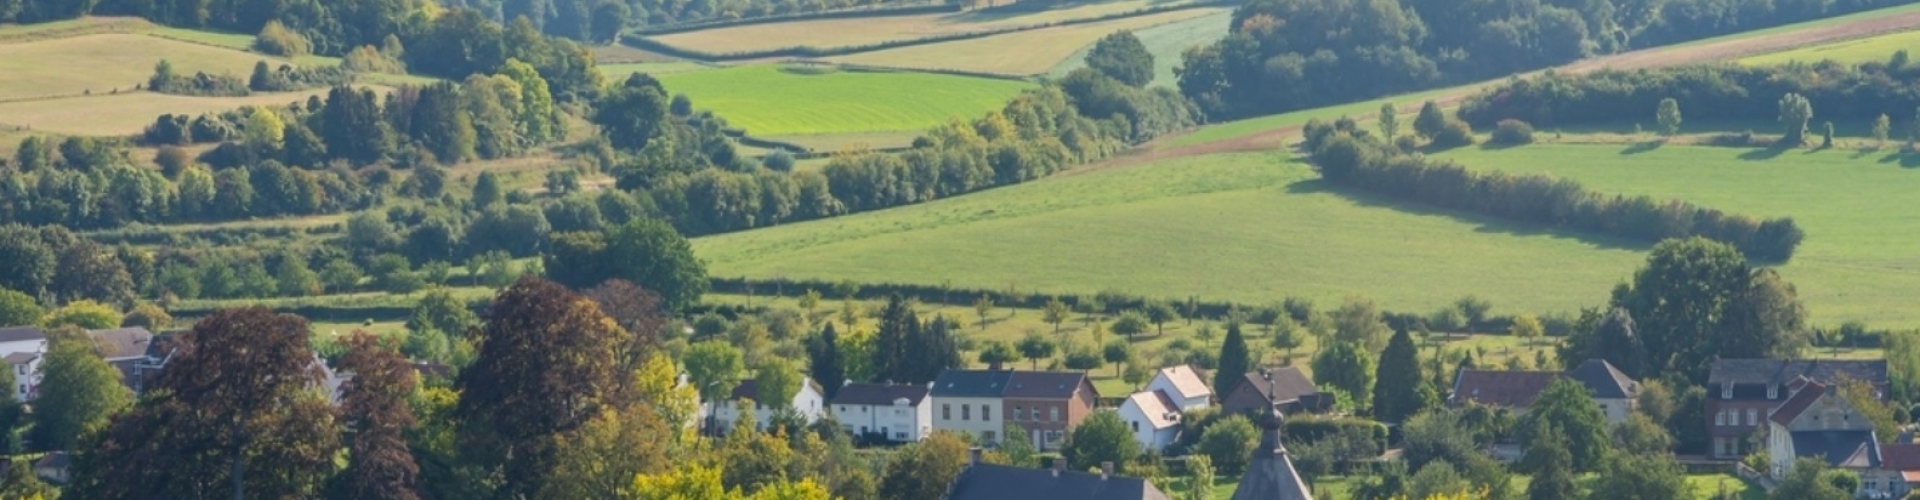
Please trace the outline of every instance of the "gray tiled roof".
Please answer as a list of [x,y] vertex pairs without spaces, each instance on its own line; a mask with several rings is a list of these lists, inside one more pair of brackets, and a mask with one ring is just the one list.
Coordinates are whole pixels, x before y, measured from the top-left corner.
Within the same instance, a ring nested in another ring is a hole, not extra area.
[[1007,383],[1007,387],[1002,396],[1014,398],[1061,399],[1071,398],[1087,379],[1085,372],[1061,372],[1015,371]]
[[1004,393],[1014,372],[1003,370],[954,370],[950,369],[942,372],[931,389],[931,394],[935,397],[976,397],[980,398],[999,397]]
[[[1273,380],[1271,384],[1258,371],[1248,372],[1237,384],[1250,384],[1260,394],[1277,403],[1296,401],[1305,396],[1318,394],[1317,386],[1296,367],[1269,368]],[[1229,393],[1236,388],[1227,388],[1225,393]]]
[[1880,450],[1871,430],[1857,430],[1835,431],[1826,431],[1794,431],[1791,435],[1795,454],[1800,457],[1822,459],[1829,467],[1860,468],[1878,468],[1881,463]]
[[36,326],[26,325],[28,326],[22,326],[0,327],[0,342],[11,342],[31,340],[45,340],[46,336],[42,330]]
[[1074,471],[1062,471],[1056,476],[1052,470],[979,463],[968,466],[954,481],[945,500],[1171,500],[1168,496],[1143,479],[1116,475],[1103,478],[1100,474]]
[[88,331],[102,357],[109,360],[114,360],[144,357],[154,335],[145,327],[133,327]]
[[1831,384],[1843,376],[1854,379],[1874,383],[1885,383],[1888,379],[1888,367],[1886,360],[1793,360],[1744,358],[1740,359],[1722,359],[1714,361],[1709,378],[1709,384],[1784,384],[1800,376],[1805,376],[1813,380]]
[[897,399],[906,398],[909,405],[917,405],[928,395],[929,390],[927,386],[910,384],[902,385],[856,383],[845,385],[838,390],[830,404],[837,405],[891,406]]
[[1567,372],[1567,376],[1582,384],[1591,391],[1594,397],[1606,399],[1624,399],[1633,398],[1637,392],[1637,383],[1606,361],[1601,359],[1588,359],[1573,370]]

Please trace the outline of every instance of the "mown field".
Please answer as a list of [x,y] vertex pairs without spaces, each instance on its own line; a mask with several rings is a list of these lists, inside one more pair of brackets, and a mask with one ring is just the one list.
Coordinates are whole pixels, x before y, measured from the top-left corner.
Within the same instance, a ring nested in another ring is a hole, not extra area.
[[[1154,57],[1154,80],[1148,85],[1177,89],[1177,80],[1174,69],[1180,65],[1182,53],[1189,48],[1214,42],[1227,34],[1232,14],[1229,10],[1139,30],[1134,32]],[[1075,69],[1085,67],[1085,57],[1091,49],[1089,45],[1054,67],[1048,74],[1052,76],[1063,76]]]
[[[26,126],[37,132],[61,134],[102,136],[134,135],[140,132],[160,114],[173,113],[195,114],[222,111],[250,105],[284,105],[305,100],[312,95],[324,96],[326,89],[315,89],[307,91],[280,93],[258,93],[243,97],[195,97],[143,92],[123,92],[112,95],[96,95],[17,101],[0,103],[0,124]],[[384,92],[386,87],[364,86]]]
[[712,53],[730,53],[771,50],[790,47],[828,48],[862,46],[892,41],[919,39],[934,36],[979,32],[1032,26],[1125,13],[1154,7],[1184,3],[1189,0],[1111,0],[1107,1],[1069,4],[1063,7],[1037,10],[1029,7],[975,10],[954,13],[808,20],[725,27],[649,37],[655,41],[679,48]]
[[1150,27],[1218,14],[1227,10],[1223,8],[1202,8],[1159,13],[1091,23],[1045,28],[972,39],[903,47],[828,58],[829,61],[876,66],[921,69],[943,69],[1007,75],[1033,75],[1047,72],[1102,37],[1119,30],[1143,30]]
[[729,124],[757,136],[917,131],[941,124],[953,118],[970,119],[1004,106],[1010,98],[1032,84],[1015,81],[910,72],[885,72],[838,70],[828,67],[794,70],[778,65],[754,65],[712,70],[664,74],[657,76],[670,92],[688,94],[697,109],[710,109],[728,120]]
[[1920,48],[1920,31],[1903,32],[1805,47],[1788,51],[1743,58],[1738,62],[1750,65],[1772,65],[1798,61],[1808,63],[1830,60],[1851,64],[1870,62],[1886,62],[1895,52]]
[[1920,313],[1909,307],[1907,298],[1920,292],[1920,240],[1909,236],[1920,233],[1920,218],[1912,217],[1912,187],[1920,178],[1913,159],[1882,152],[1836,149],[1827,151],[1742,149],[1692,146],[1600,145],[1542,145],[1497,150],[1466,148],[1443,154],[1473,168],[1546,173],[1578,179],[1594,190],[1682,199],[1727,211],[1763,217],[1792,216],[1808,236],[1791,261],[1780,267],[1780,273],[1796,285],[1815,323],[1831,324],[1858,319],[1876,327],[1920,327]]
[[1612,284],[1629,277],[1643,258],[1646,245],[1580,237],[1333,191],[1306,166],[1277,153],[1235,153],[1173,159],[1141,165],[1073,174],[913,206],[697,239],[693,244],[714,275],[922,283],[1001,289],[1010,286],[1042,292],[1089,292],[1112,288],[1143,295],[1266,303],[1300,295],[1330,305],[1354,293],[1374,297],[1389,310],[1430,311],[1471,292],[1491,299],[1500,313],[1566,311],[1603,303]]
[[159,60],[169,60],[177,73],[189,75],[198,72],[246,76],[257,62],[265,60],[273,65],[284,64],[285,60],[206,45],[137,34],[109,33],[0,44],[0,79],[0,102],[56,96],[77,96],[85,93],[106,94],[113,91],[130,92],[147,81]]

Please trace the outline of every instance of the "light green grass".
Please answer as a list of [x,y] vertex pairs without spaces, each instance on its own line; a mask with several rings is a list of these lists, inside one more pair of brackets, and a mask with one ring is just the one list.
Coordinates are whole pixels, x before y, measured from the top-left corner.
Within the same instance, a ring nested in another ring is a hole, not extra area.
[[1806,21],[1757,30],[1740,32],[1673,45],[1672,47],[1683,47],[1756,37],[1776,35],[1807,29],[1824,27],[1892,15],[1902,14],[1920,11],[1920,3],[1863,11],[1845,15]]
[[623,79],[628,75],[635,73],[643,73],[655,76],[709,70],[717,66],[702,63],[682,61],[673,62],[640,62],[605,64],[597,65],[598,69],[610,79],[616,80]]
[[90,91],[94,94],[106,94],[116,89],[126,92],[147,81],[159,61],[166,60],[172,64],[177,74],[191,75],[197,72],[235,75],[244,78],[258,61],[267,60],[277,65],[280,59],[196,43],[132,34],[106,33],[5,44],[0,46],[0,93],[0,101],[57,96],[77,96]]
[[[1149,86],[1173,88],[1177,87],[1177,77],[1174,69],[1180,65],[1182,53],[1190,47],[1212,43],[1227,35],[1233,13],[1224,11],[1217,13],[1139,30],[1134,33],[1154,57],[1154,78]],[[1092,46],[1087,46],[1049,72],[1049,76],[1060,77],[1074,70],[1085,66],[1085,59]]]
[[902,148],[911,146],[912,142],[923,134],[925,130],[911,130],[909,131],[894,131],[870,133],[794,135],[786,136],[767,136],[762,138],[794,144],[817,152],[833,152],[846,150],[869,149]]
[[731,26],[655,36],[650,39],[675,47],[714,53],[731,53],[770,50],[798,46],[822,48],[867,46],[892,41],[922,39],[927,37],[1015,29],[1124,13],[1181,3],[1185,1],[1145,0],[1108,0],[1070,3],[1056,8],[1038,9],[1019,7],[1011,9],[979,9],[960,12],[912,15],[818,19]]
[[158,37],[208,45],[241,51],[249,51],[256,37],[252,35],[195,30],[157,26],[145,31],[147,34]]
[[1907,299],[1920,292],[1920,236],[1920,217],[1911,216],[1914,198],[1911,186],[1920,181],[1920,170],[1903,166],[1901,160],[1886,153],[1867,153],[1845,150],[1787,150],[1776,155],[1763,150],[1670,145],[1642,152],[1630,145],[1539,145],[1499,150],[1466,148],[1443,154],[1472,168],[1527,172],[1546,172],[1579,180],[1595,191],[1681,199],[1726,211],[1762,217],[1792,216],[1807,236],[1791,261],[1778,270],[1795,285],[1816,324],[1834,324],[1858,319],[1877,327],[1920,327],[1920,311],[1911,307]]
[[787,71],[776,65],[757,65],[658,76],[670,92],[687,94],[698,109],[710,109],[753,135],[830,134],[840,133],[923,130],[955,118],[969,120],[1001,107],[1016,94],[1032,85],[1024,82],[909,72],[836,71],[823,74],[805,74]]
[[1204,126],[1189,134],[1169,140],[1171,146],[1189,146],[1237,139],[1275,129],[1301,126],[1313,119],[1331,120],[1343,115],[1359,118],[1371,118],[1378,113],[1381,104],[1391,102],[1404,110],[1400,113],[1409,124],[1413,113],[1404,109],[1416,107],[1423,101],[1474,89],[1477,85],[1439,89],[1378,99],[1244,119]]
[[1122,30],[1143,30],[1148,28],[1211,15],[1227,10],[1223,8],[1199,8],[1128,17],[1091,23],[1057,26],[977,38],[886,49],[829,58],[830,61],[871,66],[924,69],[944,69],[1004,75],[1035,75],[1047,72],[1104,36]]
[[1788,51],[1743,58],[1738,62],[1749,65],[1774,65],[1797,61],[1809,63],[1825,60],[1831,60],[1848,64],[1856,64],[1868,62],[1885,62],[1898,51],[1920,47],[1920,31],[1909,31],[1806,47]]
[[1491,299],[1502,313],[1564,311],[1605,303],[1611,285],[1629,277],[1644,258],[1645,245],[1591,239],[1392,203],[1375,197],[1334,192],[1305,165],[1274,154],[1243,153],[1183,158],[1132,167],[1063,176],[912,206],[696,239],[693,246],[714,275],[918,283],[996,289],[1012,286],[1044,293],[1087,293],[1110,288],[1156,297],[1186,297],[1264,304],[1298,295],[1331,305],[1351,294],[1370,295],[1391,311],[1432,311],[1470,292]]
[[1687,482],[1693,489],[1692,498],[1698,500],[1709,500],[1715,497],[1723,488],[1729,492],[1735,493],[1736,497],[1742,500],[1763,500],[1767,498],[1766,491],[1762,488],[1725,472],[1716,474],[1691,474],[1687,476]]

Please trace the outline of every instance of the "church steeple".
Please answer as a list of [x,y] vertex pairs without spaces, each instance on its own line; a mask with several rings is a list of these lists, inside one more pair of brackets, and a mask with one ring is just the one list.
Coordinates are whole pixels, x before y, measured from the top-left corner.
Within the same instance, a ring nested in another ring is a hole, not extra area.
[[[1300,478],[1292,464],[1283,443],[1284,414],[1269,395],[1269,403],[1258,424],[1263,428],[1259,447],[1235,491],[1232,500],[1312,500],[1311,491]],[[1273,384],[1271,373],[1263,369],[1260,373],[1269,384]]]

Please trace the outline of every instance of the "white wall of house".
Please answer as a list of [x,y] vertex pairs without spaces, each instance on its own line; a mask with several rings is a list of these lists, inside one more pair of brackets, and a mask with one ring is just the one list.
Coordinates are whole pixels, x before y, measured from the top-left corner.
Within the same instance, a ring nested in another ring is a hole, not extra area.
[[909,398],[898,398],[890,405],[833,405],[832,411],[844,428],[857,436],[872,432],[884,434],[890,442],[911,442],[926,438],[932,432],[932,397],[922,397],[918,405],[911,404]]
[[[814,389],[810,380],[803,380],[800,389],[789,404],[807,423],[817,422],[826,411],[823,394]],[[717,409],[713,403],[703,404],[701,414],[703,421],[710,417],[718,430],[730,429],[740,416],[740,405],[738,401],[718,401]],[[753,409],[756,420],[756,428],[764,430],[779,407],[762,403],[756,402]]]
[[1135,441],[1141,445],[1143,450],[1151,450],[1160,451],[1172,444],[1177,436],[1181,426],[1177,423],[1163,428],[1154,428],[1154,422],[1142,407],[1134,402],[1134,398],[1129,398],[1116,410],[1118,415],[1129,427],[1133,434]]
[[1595,402],[1599,405],[1606,417],[1609,425],[1617,425],[1625,422],[1631,414],[1636,401],[1629,399],[1620,399],[1594,398]]
[[46,339],[34,339],[8,342],[0,342],[0,357],[18,353],[31,353],[36,355],[33,360],[21,365],[7,365],[7,369],[12,370],[16,386],[6,389],[16,401],[27,401],[35,391],[41,378],[40,365],[46,351]]
[[1206,408],[1211,405],[1211,394],[1183,394],[1169,378],[1165,371],[1160,371],[1149,382],[1144,391],[1149,392],[1156,390],[1163,391],[1181,405],[1181,411],[1189,411]]
[[1003,404],[1000,397],[928,397],[932,402],[933,429],[938,430],[965,433],[974,437],[983,443],[991,442],[996,443],[1003,438],[1005,423],[1002,418]]

